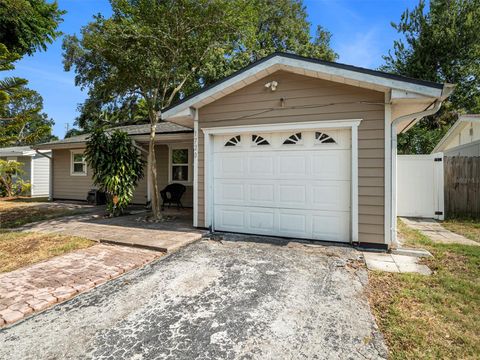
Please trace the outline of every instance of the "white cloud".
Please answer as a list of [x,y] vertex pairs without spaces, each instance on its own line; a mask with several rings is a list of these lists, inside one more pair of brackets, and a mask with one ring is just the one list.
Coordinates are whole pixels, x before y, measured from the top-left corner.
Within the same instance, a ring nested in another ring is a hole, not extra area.
[[382,53],[378,37],[379,33],[376,28],[372,28],[368,32],[362,33],[353,33],[349,40],[344,39],[335,49],[339,55],[339,62],[368,68],[375,68],[380,65]]
[[63,84],[74,86],[74,78],[73,74],[68,75],[61,70],[55,72],[46,70],[40,68],[18,64],[15,69],[24,73],[32,75],[26,78],[30,79],[34,76],[41,78],[45,80],[52,81]]

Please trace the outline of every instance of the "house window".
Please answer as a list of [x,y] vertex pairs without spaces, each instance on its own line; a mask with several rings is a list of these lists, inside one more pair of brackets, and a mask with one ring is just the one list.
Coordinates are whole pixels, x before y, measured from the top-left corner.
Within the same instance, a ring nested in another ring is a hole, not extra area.
[[83,151],[71,151],[71,175],[80,176],[86,176],[87,174],[87,166],[85,158],[83,154]]
[[190,166],[189,148],[178,148],[171,150],[171,181],[178,182],[188,182],[190,178],[189,170]]

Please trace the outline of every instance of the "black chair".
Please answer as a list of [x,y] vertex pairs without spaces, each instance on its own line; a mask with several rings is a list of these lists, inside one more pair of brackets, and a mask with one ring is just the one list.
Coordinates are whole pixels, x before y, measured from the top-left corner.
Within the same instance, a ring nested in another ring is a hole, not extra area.
[[181,198],[185,192],[186,191],[186,187],[184,185],[176,183],[175,183],[168,185],[161,191],[160,192],[163,201],[162,208],[163,211],[166,204],[170,207],[171,204],[176,204],[178,207],[183,209],[183,206],[181,202]]

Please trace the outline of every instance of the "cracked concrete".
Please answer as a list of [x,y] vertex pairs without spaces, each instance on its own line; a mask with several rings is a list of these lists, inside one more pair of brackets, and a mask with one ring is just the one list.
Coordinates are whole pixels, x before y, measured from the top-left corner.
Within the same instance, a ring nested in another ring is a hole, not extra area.
[[348,247],[326,247],[278,240],[276,245],[254,241],[248,237],[232,237],[232,241],[219,242],[204,240],[101,286],[76,298],[0,332],[0,358],[19,359],[235,359],[333,359],[384,359],[387,355],[385,345],[371,313],[364,290],[367,280],[366,270],[360,263],[359,253]]

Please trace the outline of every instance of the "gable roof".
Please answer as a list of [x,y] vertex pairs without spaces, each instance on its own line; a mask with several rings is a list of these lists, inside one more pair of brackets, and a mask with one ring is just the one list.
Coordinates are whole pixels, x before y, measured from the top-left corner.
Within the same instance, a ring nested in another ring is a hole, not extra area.
[[460,115],[458,119],[451,127],[438,143],[432,151],[434,153],[443,151],[448,144],[450,140],[464,129],[466,125],[470,122],[480,122],[480,114],[467,114],[465,115]]
[[199,108],[221,97],[261,78],[260,73],[269,74],[278,70],[285,70],[333,81],[339,81],[343,83],[383,91],[389,88],[412,92],[429,97],[439,97],[444,85],[437,83],[360,67],[310,58],[288,53],[276,52],[239,70],[228,76],[198,91],[163,110],[163,117],[167,119],[187,110],[191,107]]
[[[161,121],[157,125],[156,134],[167,134],[188,133],[192,133],[193,129],[173,123]],[[35,146],[35,148],[39,148],[46,149],[50,147],[48,146],[55,147],[59,145],[80,144],[86,142],[88,137],[91,134],[87,133],[88,134],[84,134],[46,143],[40,144]],[[123,131],[132,136],[141,135],[150,135],[150,124],[142,124],[140,125],[130,125],[117,127],[105,130],[109,132],[117,130]]]
[[18,146],[14,147],[10,147],[0,148],[0,157],[13,156],[34,156],[37,154],[35,150],[32,147],[28,146]]

